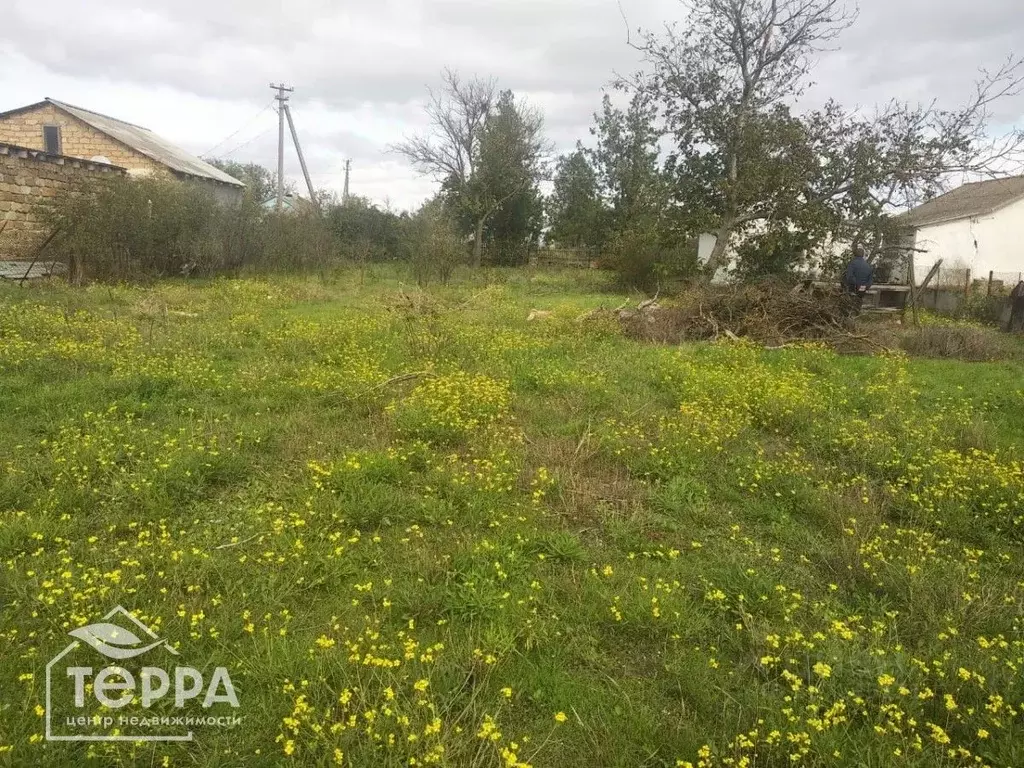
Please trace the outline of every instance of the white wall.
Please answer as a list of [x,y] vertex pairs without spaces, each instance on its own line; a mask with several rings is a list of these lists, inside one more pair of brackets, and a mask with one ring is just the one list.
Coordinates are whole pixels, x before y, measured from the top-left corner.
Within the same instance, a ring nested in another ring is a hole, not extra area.
[[[815,254],[816,259],[838,259],[843,264],[851,258],[852,242],[844,240],[837,241],[829,237],[820,245]],[[711,282],[727,282],[730,278],[729,271],[735,267],[736,257],[736,242],[742,238],[734,236],[733,242],[727,247],[728,265],[717,270]],[[717,235],[709,233],[699,234],[698,243],[698,260],[701,265],[706,264],[717,242]],[[820,271],[815,267],[809,273],[817,275]],[[760,222],[753,227],[756,232]]]
[[698,241],[698,261],[702,264],[706,264],[717,242],[717,236],[709,233],[704,233],[699,236]]
[[943,258],[943,268],[970,268],[974,279],[987,278],[989,271],[995,272],[997,278],[1007,279],[1024,271],[1024,199],[985,217],[948,222],[921,228],[916,233],[915,248],[926,249],[927,253],[915,253],[915,268],[917,280],[922,280],[937,259]]
[[[709,233],[702,233],[698,239],[698,262],[704,266],[710,258],[712,252],[717,243],[717,236]],[[731,245],[727,250],[727,263],[717,269],[715,274],[712,278],[712,282],[717,283],[729,282],[729,270],[735,265],[735,250]]]

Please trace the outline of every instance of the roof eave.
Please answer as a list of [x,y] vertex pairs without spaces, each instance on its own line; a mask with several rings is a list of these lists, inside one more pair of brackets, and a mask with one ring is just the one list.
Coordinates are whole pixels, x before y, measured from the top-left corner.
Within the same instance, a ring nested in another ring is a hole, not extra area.
[[911,221],[906,223],[906,226],[916,229],[944,224],[975,218],[981,215],[985,215],[985,213],[973,213],[965,215],[960,215],[934,219],[927,219],[919,222]]
[[241,189],[245,189],[246,185],[242,182],[239,181],[236,183],[225,181],[214,177],[195,174],[193,174],[175,169],[169,169],[176,175],[186,177],[190,179],[195,179],[214,182],[221,185],[233,188]]
[[[962,213],[934,218],[925,217],[921,222],[913,220],[914,209],[894,217],[894,220],[908,227],[918,229],[925,227],[988,216],[1024,200],[1024,192],[1000,203],[983,209],[974,210],[968,213]],[[927,203],[917,207],[923,207]]]
[[45,158],[61,161],[66,164],[68,162],[80,164],[88,168],[93,166],[103,169],[107,169],[124,173],[128,172],[127,168],[110,163],[106,163],[69,155],[49,153],[45,151],[0,141],[0,147],[6,148],[21,153],[29,153],[34,157],[41,156]]
[[906,225],[916,229],[970,219],[974,219],[993,214],[1021,200],[1024,200],[1024,196],[1022,196],[1002,205],[987,209],[975,211],[965,214],[954,215],[932,219],[926,219],[921,222],[911,222]]

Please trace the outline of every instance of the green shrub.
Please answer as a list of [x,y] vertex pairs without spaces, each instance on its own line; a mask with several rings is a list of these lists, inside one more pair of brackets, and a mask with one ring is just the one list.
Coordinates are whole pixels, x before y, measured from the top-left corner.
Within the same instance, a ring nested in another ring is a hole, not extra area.
[[603,265],[615,271],[622,287],[651,290],[668,280],[693,274],[697,267],[697,251],[695,242],[675,242],[654,224],[646,224],[641,220],[634,225],[613,235],[609,243],[606,258],[602,260]]
[[1000,325],[1007,300],[1004,296],[993,296],[978,294],[971,294],[958,306],[953,316],[959,319],[974,320],[989,325]]
[[451,220],[438,208],[428,205],[410,222],[406,238],[405,249],[418,284],[425,285],[438,279],[442,284],[448,284],[456,268],[467,262],[467,249]]
[[266,211],[249,195],[235,205],[220,205],[204,187],[168,179],[119,178],[86,184],[58,196],[43,213],[51,227],[61,230],[51,254],[68,261],[72,280],[126,281],[169,276],[261,271],[319,269],[342,256],[326,223],[315,214],[280,214]]
[[922,357],[959,359],[969,361],[988,361],[1020,356],[1020,351],[1015,349],[1008,338],[995,329],[961,326],[924,326],[907,333],[901,339],[901,346],[909,354]]
[[383,210],[365,198],[351,196],[345,203],[329,207],[325,212],[325,219],[332,233],[341,247],[358,263],[369,262],[391,261],[403,257],[403,241],[408,223],[408,214],[398,215],[389,210]]

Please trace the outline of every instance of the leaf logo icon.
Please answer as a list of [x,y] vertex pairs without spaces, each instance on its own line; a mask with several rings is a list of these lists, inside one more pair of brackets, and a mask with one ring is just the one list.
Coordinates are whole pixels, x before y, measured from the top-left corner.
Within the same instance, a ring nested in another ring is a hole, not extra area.
[[[75,629],[68,634],[83,641],[109,658],[121,660],[135,657],[165,643],[159,639],[147,645],[142,645],[143,641],[131,631],[112,623],[106,622],[100,622]],[[173,653],[177,653],[172,647],[166,646]]]

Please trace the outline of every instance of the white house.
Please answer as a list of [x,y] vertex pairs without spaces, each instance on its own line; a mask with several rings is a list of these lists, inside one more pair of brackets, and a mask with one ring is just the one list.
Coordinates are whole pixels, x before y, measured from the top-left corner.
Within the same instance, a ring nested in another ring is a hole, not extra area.
[[967,184],[896,217],[896,221],[906,226],[908,232],[905,242],[914,246],[916,279],[921,280],[939,258],[943,260],[943,269],[970,269],[973,278],[986,280],[991,270],[996,279],[1015,283],[1024,271],[1024,175]]

